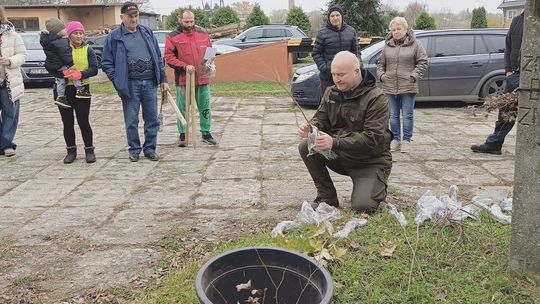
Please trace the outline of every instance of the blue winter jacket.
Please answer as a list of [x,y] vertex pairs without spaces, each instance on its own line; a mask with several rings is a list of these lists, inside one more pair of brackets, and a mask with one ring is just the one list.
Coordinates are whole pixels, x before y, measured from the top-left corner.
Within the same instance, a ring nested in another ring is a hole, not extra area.
[[[112,31],[107,37],[104,46],[101,64],[103,70],[112,82],[121,98],[131,98],[129,81],[128,76],[127,52],[123,40],[126,29],[122,26]],[[155,79],[158,84],[167,82],[164,65],[158,43],[151,30],[147,26],[139,25],[138,28],[142,35],[150,52],[154,65],[155,75]]]

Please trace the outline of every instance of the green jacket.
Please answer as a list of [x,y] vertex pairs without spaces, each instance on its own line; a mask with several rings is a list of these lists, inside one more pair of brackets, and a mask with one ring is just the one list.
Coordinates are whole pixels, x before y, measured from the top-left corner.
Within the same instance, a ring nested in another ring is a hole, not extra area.
[[390,150],[391,133],[389,129],[389,120],[388,99],[378,87],[362,83],[355,88],[348,92],[340,92],[333,86],[327,89],[321,101],[319,108],[310,122],[320,130],[328,134],[334,138],[332,150],[338,154],[345,166],[352,168],[374,167],[391,168],[392,160]]

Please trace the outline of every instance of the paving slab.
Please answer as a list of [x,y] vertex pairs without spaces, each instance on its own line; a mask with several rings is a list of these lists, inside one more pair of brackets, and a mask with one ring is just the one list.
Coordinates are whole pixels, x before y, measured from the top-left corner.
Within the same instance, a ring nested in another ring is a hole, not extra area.
[[[164,107],[164,124],[158,138],[159,162],[153,162],[142,157],[138,163],[129,162],[120,99],[115,95],[93,94],[91,115],[97,159],[95,164],[85,164],[80,131],[76,129],[78,147],[82,151],[74,164],[64,165],[65,146],[58,109],[52,105],[51,89],[29,89],[21,105],[21,117],[16,139],[17,155],[11,158],[0,157],[0,294],[33,293],[38,303],[57,303],[70,300],[91,290],[132,286],[134,278],[151,279],[160,261],[166,254],[158,242],[169,236],[212,241],[231,239],[243,233],[243,223],[252,222],[275,224],[282,220],[294,218],[302,201],[314,199],[316,191],[298,153],[297,125],[305,120],[290,98],[263,97],[245,98],[212,97],[214,134],[219,146],[203,145],[197,133],[197,145],[184,148],[177,147],[178,133],[174,114],[169,107]],[[481,142],[492,129],[496,115],[473,115],[461,108],[422,107],[415,110],[415,135],[411,153],[394,153],[389,188],[392,197],[412,206],[425,191],[430,190],[438,196],[446,193],[451,184],[457,184],[464,201],[478,194],[497,201],[512,194],[515,131],[511,132],[500,156],[471,153],[469,145]],[[332,172],[342,209],[350,208],[351,179]],[[316,109],[306,108],[304,112],[310,118]]]

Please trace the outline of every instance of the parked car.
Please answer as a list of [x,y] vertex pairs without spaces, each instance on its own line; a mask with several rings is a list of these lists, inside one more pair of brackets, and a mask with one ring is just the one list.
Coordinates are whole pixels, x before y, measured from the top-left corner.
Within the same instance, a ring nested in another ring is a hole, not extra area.
[[27,50],[27,58],[25,62],[21,67],[24,84],[35,83],[49,83],[51,84],[55,82],[55,77],[48,73],[44,66],[45,66],[45,62],[46,56],[39,41],[40,37],[40,32],[35,32],[21,32],[19,33]]
[[[263,25],[251,27],[233,38],[221,39],[215,41],[214,45],[227,45],[237,47],[241,49],[245,49],[275,42],[283,40],[288,40],[292,38],[309,38],[299,27],[295,26],[280,24],[274,25]],[[293,62],[296,62],[298,58],[303,58],[308,56],[308,53],[293,53]]]
[[99,67],[101,67],[101,63],[104,45],[107,35],[95,35],[97,36],[93,36],[87,37],[86,43],[93,49],[96,55],[98,66]]
[[[417,101],[455,101],[478,102],[479,98],[502,94],[505,86],[504,56],[505,40],[507,29],[472,29],[468,30],[450,30],[418,31],[415,35],[425,48],[428,56],[429,66],[423,78],[419,82],[419,92],[417,96]],[[293,97],[298,103],[306,105],[318,105],[320,101],[319,85],[320,81],[318,68],[314,64],[296,70],[291,81],[291,88]],[[384,44],[383,40],[365,48],[361,52],[363,68],[374,77],[376,77],[376,63],[381,54]]]

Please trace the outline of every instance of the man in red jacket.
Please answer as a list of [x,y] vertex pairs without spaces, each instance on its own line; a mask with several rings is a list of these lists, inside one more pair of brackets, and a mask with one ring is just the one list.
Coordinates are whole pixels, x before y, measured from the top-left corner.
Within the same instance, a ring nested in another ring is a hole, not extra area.
[[[193,12],[186,9],[181,12],[178,17],[178,21],[179,25],[178,29],[170,33],[166,38],[164,57],[166,62],[175,72],[175,81],[177,88],[177,105],[181,112],[185,115],[185,104],[186,72],[191,71],[195,71],[196,83],[195,96],[200,116],[200,129],[202,137],[202,141],[210,145],[215,145],[216,141],[211,134],[211,119],[209,79],[209,75],[205,65],[204,56],[207,48],[212,48],[209,36],[201,29],[195,26],[195,17]],[[179,121],[178,123],[179,138],[178,147],[185,147],[185,129]]]

